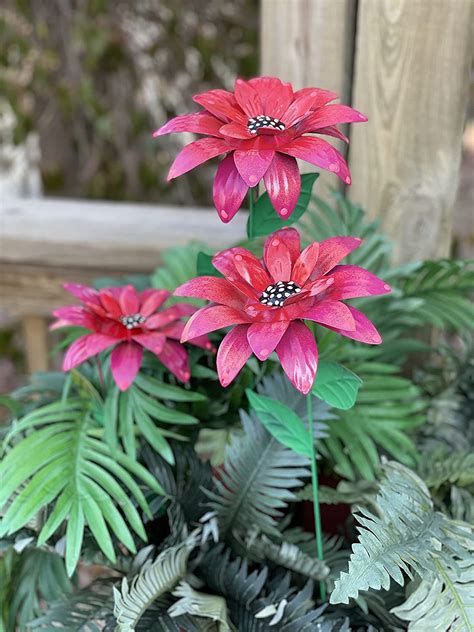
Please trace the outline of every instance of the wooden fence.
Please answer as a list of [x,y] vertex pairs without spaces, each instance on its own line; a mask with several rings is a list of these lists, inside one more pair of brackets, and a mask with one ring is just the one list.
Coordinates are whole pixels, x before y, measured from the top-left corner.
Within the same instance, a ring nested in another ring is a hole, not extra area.
[[[277,75],[298,87],[315,85],[331,89],[340,94],[342,99],[368,115],[370,123],[350,128],[351,143],[348,158],[354,181],[346,193],[383,221],[384,228],[395,240],[398,261],[448,255],[450,245],[453,203],[459,175],[462,133],[466,109],[472,53],[473,0],[281,0],[261,0],[261,53],[263,74]],[[244,235],[245,216],[239,213],[229,225],[221,225],[213,211],[59,200],[16,200],[0,202],[1,268],[0,291],[3,308],[23,319],[30,371],[47,367],[46,316],[53,307],[65,301],[58,284],[65,279],[88,282],[93,276],[152,270],[157,263],[160,249],[196,238],[218,248],[234,242]],[[337,186],[336,177],[325,173],[318,186]]]

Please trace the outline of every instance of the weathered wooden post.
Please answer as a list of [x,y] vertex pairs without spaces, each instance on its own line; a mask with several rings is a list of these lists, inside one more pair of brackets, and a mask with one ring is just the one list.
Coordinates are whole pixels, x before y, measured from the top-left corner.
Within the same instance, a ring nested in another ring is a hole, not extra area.
[[[382,218],[384,230],[394,238],[396,260],[404,261],[448,255],[450,247],[453,203],[458,182],[462,132],[466,110],[471,59],[472,0],[359,0],[357,7],[352,0],[262,0],[262,71],[291,81],[298,87],[304,84],[329,88],[338,92],[344,102],[349,103],[369,116],[369,124],[351,127],[349,161],[354,183],[347,191],[351,199],[361,203],[371,215]],[[326,174],[325,181],[336,187],[335,177]]]
[[370,118],[368,125],[352,127],[349,160],[354,184],[347,191],[351,199],[361,203],[372,215],[381,217],[384,229],[394,238],[396,261],[407,261],[448,255],[450,250],[453,206],[458,183],[461,154],[461,140],[467,105],[471,59],[473,3],[469,0],[360,0],[358,6],[353,93],[353,104]]

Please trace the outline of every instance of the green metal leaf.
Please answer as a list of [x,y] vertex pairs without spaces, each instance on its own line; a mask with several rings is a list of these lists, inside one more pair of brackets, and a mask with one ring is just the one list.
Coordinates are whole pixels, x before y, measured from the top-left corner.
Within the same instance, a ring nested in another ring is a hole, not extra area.
[[197,276],[210,276],[223,277],[223,275],[216,269],[212,263],[212,256],[200,251],[197,256]]
[[301,420],[292,410],[282,403],[271,399],[263,395],[259,395],[247,388],[246,393],[252,409],[257,413],[259,419],[271,434],[284,445],[305,456],[311,456],[311,436]]
[[309,173],[301,176],[301,192],[295,209],[288,220],[282,220],[274,209],[267,192],[260,196],[256,202],[252,211],[249,216],[247,227],[247,234],[250,239],[261,236],[265,236],[277,230],[295,223],[305,212],[309,204],[311,197],[313,185],[319,176],[319,173]]
[[341,365],[335,362],[323,361],[319,365],[312,391],[317,396],[331,406],[338,409],[347,410],[353,407],[357,399],[358,391],[363,381],[355,374]]

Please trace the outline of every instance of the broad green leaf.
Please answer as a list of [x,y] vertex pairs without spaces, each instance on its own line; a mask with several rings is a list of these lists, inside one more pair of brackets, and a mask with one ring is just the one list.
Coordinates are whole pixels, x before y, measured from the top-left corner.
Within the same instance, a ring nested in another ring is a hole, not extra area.
[[265,236],[281,228],[292,225],[303,215],[307,208],[310,200],[313,186],[320,173],[309,173],[301,176],[301,192],[296,207],[288,220],[282,220],[274,209],[267,192],[260,196],[254,205],[252,212],[250,213],[247,225],[247,232],[249,239],[261,236]]
[[312,453],[310,435],[302,421],[290,408],[280,402],[276,401],[247,389],[246,394],[252,409],[256,412],[258,417],[269,432],[279,441],[284,445],[292,449],[296,452],[310,457]]
[[197,276],[210,276],[223,277],[223,275],[216,269],[212,263],[212,256],[200,251],[197,256]]
[[358,391],[362,383],[361,379],[351,371],[335,362],[323,361],[319,365],[312,391],[317,396],[331,406],[338,409],[347,410],[353,407],[357,399]]

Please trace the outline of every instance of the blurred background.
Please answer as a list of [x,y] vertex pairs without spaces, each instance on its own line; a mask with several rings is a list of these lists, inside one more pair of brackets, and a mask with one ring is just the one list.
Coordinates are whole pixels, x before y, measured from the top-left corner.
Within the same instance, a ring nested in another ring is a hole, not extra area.
[[[262,71],[292,81],[296,87],[313,85],[336,90],[344,101],[368,114],[370,123],[357,129],[349,156],[354,182],[351,195],[377,216],[398,245],[397,258],[404,261],[424,256],[472,256],[474,247],[474,87],[472,69],[472,1],[464,0],[261,0],[3,0],[0,9],[0,198],[2,202],[0,257],[3,273],[0,324],[0,392],[10,389],[26,369],[45,368],[46,313],[57,305],[60,294],[53,290],[63,278],[86,280],[97,273],[88,269],[90,253],[85,251],[83,266],[78,244],[58,232],[57,256],[50,258],[36,248],[39,238],[35,234],[23,262],[11,237],[12,200],[31,200],[35,211],[34,200],[58,198],[144,202],[154,206],[149,230],[157,230],[163,208],[172,205],[210,208],[214,164],[209,163],[168,185],[165,177],[174,154],[192,138],[174,134],[154,141],[150,134],[170,117],[193,110],[192,94],[214,88],[232,88],[236,76],[251,77]],[[131,231],[117,220],[105,228],[116,236],[114,246],[118,263],[107,257],[113,274],[127,272],[120,265],[120,236]],[[98,206],[84,206],[84,213],[73,220],[87,227],[88,217],[102,212]],[[136,271],[150,270],[149,259],[141,261],[137,236]],[[18,216],[24,232],[21,244],[28,244],[29,222]],[[321,182],[323,188],[338,186],[332,175]],[[25,358],[25,340],[38,351]],[[411,249],[406,249],[407,234],[413,238]],[[72,263],[67,248],[77,250]],[[30,299],[35,291],[47,299]],[[228,235],[239,235],[240,225]],[[49,240],[55,230],[47,228]]]

